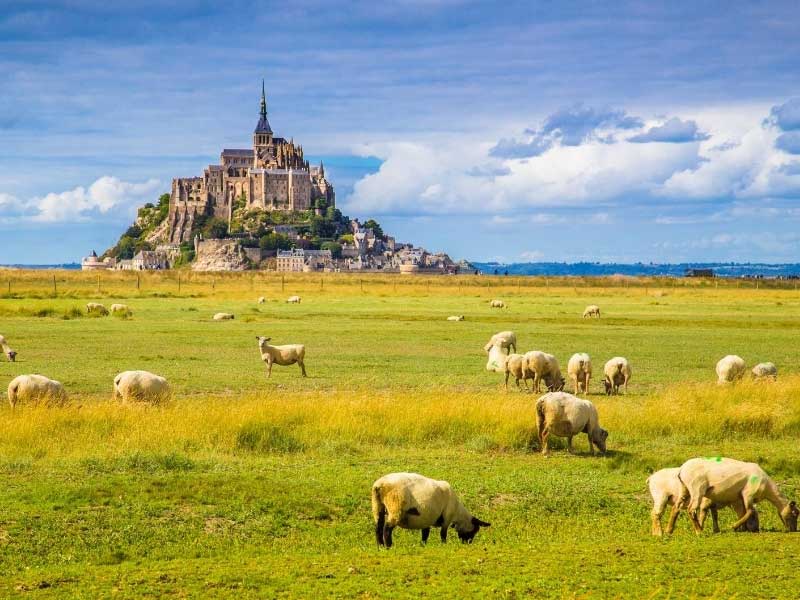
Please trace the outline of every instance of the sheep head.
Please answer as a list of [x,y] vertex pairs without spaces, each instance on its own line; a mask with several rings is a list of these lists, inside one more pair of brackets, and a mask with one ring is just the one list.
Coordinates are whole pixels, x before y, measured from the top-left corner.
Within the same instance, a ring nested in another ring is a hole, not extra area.
[[11,362],[15,362],[15,357],[16,359],[17,352],[13,350],[8,350],[6,353],[8,361]]
[[271,337],[257,336],[255,336],[258,342],[260,348],[266,344],[271,340]]
[[606,441],[608,437],[608,431],[600,427],[599,427],[592,433],[592,440],[601,452],[601,453],[605,454],[607,449]]
[[781,518],[788,531],[793,532],[797,531],[798,516],[800,516],[800,512],[795,501],[791,501],[781,512]]
[[605,388],[605,392],[608,396],[612,395],[613,391],[613,385],[608,379],[604,379],[603,382]]
[[492,524],[480,520],[475,517],[472,517],[470,523],[473,528],[469,531],[463,531],[457,527],[456,527],[459,538],[463,543],[471,543],[481,527],[488,527]]

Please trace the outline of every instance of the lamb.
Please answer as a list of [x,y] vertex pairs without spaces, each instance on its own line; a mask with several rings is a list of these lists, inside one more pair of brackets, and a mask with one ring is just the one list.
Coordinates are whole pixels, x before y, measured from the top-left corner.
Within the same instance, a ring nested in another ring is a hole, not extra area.
[[752,377],[757,379],[766,378],[772,378],[773,380],[777,378],[777,368],[773,363],[769,362],[760,363],[753,367],[751,371]]
[[14,362],[17,355],[17,352],[11,348],[7,342],[6,338],[2,335],[0,335],[0,346],[5,354],[9,362]]
[[540,397],[536,403],[536,416],[538,435],[542,453],[549,454],[548,443],[548,438],[550,434],[568,438],[568,452],[573,453],[572,438],[579,433],[586,433],[589,441],[589,450],[593,455],[595,446],[604,455],[606,451],[606,441],[609,433],[599,425],[599,418],[596,408],[590,401],[581,399],[565,392],[550,392]]
[[508,351],[499,343],[490,347],[486,368],[487,371],[501,373],[505,373],[505,364],[507,359]]
[[301,303],[301,297],[297,295],[294,295],[289,297],[286,301],[288,303]]
[[[663,535],[661,519],[667,505],[673,506],[668,523],[666,533],[671,534],[678,516],[681,509],[685,508],[688,498],[682,496],[683,487],[678,476],[680,467],[663,469],[654,473],[646,480],[653,502],[653,507],[651,512],[652,522],[652,534],[656,536]],[[698,520],[702,528],[708,511],[711,512],[714,532],[719,532],[718,517],[718,507],[709,498],[704,498],[701,504]],[[755,512],[741,529],[752,532],[759,532],[759,515]],[[741,498],[731,505],[739,517],[743,516],[745,510]]]
[[21,375],[15,378],[10,382],[7,392],[10,406],[13,408],[20,402],[36,402],[43,399],[47,404],[54,404],[59,405],[65,403],[67,399],[67,395],[63,385],[58,381],[50,379],[42,375],[36,374],[31,374],[27,375]]
[[464,321],[464,315],[458,315],[454,316],[451,316],[447,317],[447,321]]
[[132,316],[132,310],[125,304],[114,303],[110,307],[110,311],[113,315],[118,313],[123,316]]
[[489,352],[494,345],[499,344],[503,349],[507,349],[511,352],[516,352],[517,348],[517,343],[516,334],[512,331],[502,331],[493,335],[484,347],[485,352]]
[[256,336],[262,358],[267,367],[267,378],[271,377],[272,368],[274,363],[285,367],[296,363],[300,366],[303,378],[308,376],[304,365],[305,347],[303,344],[295,344],[276,346],[272,346],[268,342],[272,339],[268,337]]
[[544,381],[548,391],[562,391],[565,381],[561,374],[557,359],[553,355],[540,351],[532,351],[524,354],[527,365],[526,370],[533,375],[533,388],[538,394],[541,382]]
[[519,383],[522,379],[526,390],[528,390],[527,379],[534,379],[533,372],[528,370],[527,363],[525,355],[518,354],[514,353],[509,355],[506,359],[504,364],[505,382],[505,389],[508,390],[508,382],[509,376],[513,374],[515,378],[517,389],[520,387]]
[[262,296],[258,298],[257,301],[258,304],[263,304],[266,302],[266,298],[263,296]]
[[786,530],[793,532],[797,531],[797,523],[800,511],[794,501],[790,501],[781,492],[778,487],[759,465],[721,457],[691,458],[680,467],[678,477],[682,484],[682,497],[689,496],[688,513],[697,534],[702,531],[702,525],[699,520],[698,515],[703,499],[707,498],[717,505],[732,505],[737,502],[743,502],[744,513],[734,525],[733,530],[748,522],[755,512],[755,505],[762,500],[766,500],[773,504],[777,510]]
[[113,380],[113,398],[126,402],[145,402],[158,403],[169,399],[171,392],[169,384],[165,378],[144,370],[134,370],[121,372]]
[[742,378],[746,369],[745,361],[740,357],[736,355],[728,355],[719,360],[716,366],[716,373],[718,377],[718,384],[724,384],[736,381]]
[[448,528],[454,527],[462,543],[471,543],[481,527],[489,527],[490,523],[481,520],[473,516],[461,503],[448,482],[431,479],[415,473],[394,473],[383,476],[374,482],[371,492],[372,511],[375,522],[375,535],[378,546],[392,547],[392,533],[395,527],[417,530],[421,530],[422,544],[427,543],[431,527],[440,527],[440,538],[444,544],[447,540]]
[[219,313],[214,314],[213,319],[214,321],[233,320],[235,319],[234,314],[221,312]]
[[584,318],[597,316],[595,317],[600,318],[600,310],[599,306],[595,305],[590,305],[585,308],[582,317]]
[[604,383],[606,395],[619,394],[619,388],[622,384],[627,395],[627,385],[631,375],[631,369],[629,361],[623,357],[614,357],[607,362],[604,367]]
[[589,355],[585,353],[575,353],[569,360],[567,370],[570,378],[574,384],[574,393],[577,395],[581,390],[585,393],[588,393],[588,387],[592,372],[592,364]]
[[490,308],[507,308],[507,306],[503,301],[498,299],[495,299],[490,301]]
[[87,314],[97,314],[102,316],[106,316],[110,313],[108,310],[103,304],[92,302],[86,304]]

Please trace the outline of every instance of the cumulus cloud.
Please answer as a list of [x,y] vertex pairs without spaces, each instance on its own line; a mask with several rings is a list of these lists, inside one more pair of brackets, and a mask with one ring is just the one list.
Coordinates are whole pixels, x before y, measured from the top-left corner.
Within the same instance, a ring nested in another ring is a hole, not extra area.
[[628,142],[639,143],[649,143],[653,142],[670,143],[683,143],[701,141],[709,139],[709,135],[700,131],[696,122],[692,120],[688,120],[684,121],[677,117],[672,117],[661,125],[651,127],[645,132],[628,138]]
[[796,155],[800,154],[800,131],[791,131],[777,136],[775,143],[775,147],[787,153]]
[[772,107],[770,114],[770,121],[783,131],[790,131],[800,129],[800,98],[793,98],[782,104]]
[[44,196],[24,200],[0,192],[0,215],[6,219],[23,220],[45,223],[62,223],[77,222],[104,215],[109,216],[115,212],[121,213],[125,220],[130,218],[138,206],[148,201],[152,201],[162,186],[158,180],[153,179],[140,183],[133,183],[122,181],[115,177],[103,176],[98,179],[87,188],[82,186],[59,193],[49,193]]

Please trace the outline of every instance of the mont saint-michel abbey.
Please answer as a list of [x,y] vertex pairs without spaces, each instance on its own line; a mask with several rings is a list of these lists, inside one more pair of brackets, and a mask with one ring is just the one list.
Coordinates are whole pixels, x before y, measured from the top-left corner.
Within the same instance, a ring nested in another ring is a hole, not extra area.
[[201,177],[173,179],[169,215],[169,240],[173,243],[190,241],[192,227],[197,217],[204,214],[230,220],[237,201],[244,201],[246,208],[270,211],[301,211],[315,208],[321,201],[327,206],[335,206],[334,189],[326,179],[322,163],[317,167],[310,167],[304,156],[302,146],[281,137],[274,137],[267,115],[266,98],[262,82],[260,116],[254,132],[252,149],[223,149],[219,165],[208,165]]

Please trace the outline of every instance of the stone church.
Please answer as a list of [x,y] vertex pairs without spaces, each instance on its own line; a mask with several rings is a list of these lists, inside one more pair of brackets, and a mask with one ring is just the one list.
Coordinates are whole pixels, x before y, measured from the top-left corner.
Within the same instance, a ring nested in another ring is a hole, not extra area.
[[208,165],[201,177],[173,179],[169,212],[169,239],[171,243],[189,242],[196,217],[204,214],[226,219],[229,223],[237,201],[243,200],[247,208],[271,211],[302,211],[321,206],[335,206],[334,187],[325,179],[324,166],[310,167],[304,156],[302,147],[282,137],[274,137],[268,118],[264,87],[262,82],[260,117],[254,132],[252,149],[223,149],[219,165]]

